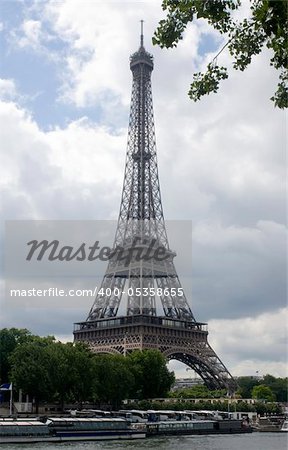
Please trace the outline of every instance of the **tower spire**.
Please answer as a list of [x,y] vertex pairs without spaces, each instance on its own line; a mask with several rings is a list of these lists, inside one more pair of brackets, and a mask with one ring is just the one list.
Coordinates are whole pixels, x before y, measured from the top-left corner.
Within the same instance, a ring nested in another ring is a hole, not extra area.
[[141,28],[140,43],[140,47],[144,47],[144,42],[143,27],[144,22],[143,18],[140,22],[141,24]]

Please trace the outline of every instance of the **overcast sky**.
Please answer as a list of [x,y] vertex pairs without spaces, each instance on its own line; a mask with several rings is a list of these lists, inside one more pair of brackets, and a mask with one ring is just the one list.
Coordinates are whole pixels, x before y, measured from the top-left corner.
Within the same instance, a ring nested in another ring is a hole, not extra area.
[[[275,109],[270,99],[277,83],[277,73],[269,65],[268,50],[254,58],[250,68],[243,73],[232,72],[228,81],[223,82],[219,93],[210,95],[197,103],[190,101],[187,95],[193,72],[203,69],[225,41],[204,22],[200,21],[189,26],[177,49],[163,50],[152,46],[151,38],[159,20],[164,17],[159,0],[125,2],[65,0],[61,1],[1,1],[1,44],[0,104],[2,220],[47,219],[66,220],[117,219],[123,181],[131,87],[131,73],[129,69],[129,55],[139,48],[139,19],[145,19],[145,48],[154,55],[154,70],[152,74],[153,96],[160,180],[164,213],[167,219],[192,220],[192,296],[189,290],[189,301],[196,319],[209,324],[209,341],[233,375],[272,374],[276,376],[286,376],[285,324],[287,320],[285,254],[287,230],[285,224],[285,136],[284,113]],[[71,339],[73,322],[84,320],[92,303],[91,299],[82,300],[68,308],[58,304],[56,310],[48,305],[12,307],[2,296],[1,327],[25,327],[40,335],[53,334],[62,339]],[[177,375],[190,376],[183,366],[171,362],[170,367],[177,370]],[[223,52],[218,60],[220,64],[229,64],[228,54]],[[244,3],[244,15],[249,0]]]

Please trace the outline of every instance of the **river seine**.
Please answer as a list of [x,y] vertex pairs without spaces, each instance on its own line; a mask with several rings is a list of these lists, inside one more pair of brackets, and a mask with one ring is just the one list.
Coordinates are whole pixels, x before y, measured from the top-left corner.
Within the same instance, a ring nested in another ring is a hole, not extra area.
[[239,450],[287,450],[288,438],[287,433],[282,432],[276,433],[264,433],[254,432],[256,433],[241,435],[225,435],[203,436],[192,436],[170,437],[152,438],[143,440],[129,441],[70,442],[55,444],[50,443],[27,444],[15,445],[11,444],[1,445],[0,449],[15,450],[65,450],[146,450]]

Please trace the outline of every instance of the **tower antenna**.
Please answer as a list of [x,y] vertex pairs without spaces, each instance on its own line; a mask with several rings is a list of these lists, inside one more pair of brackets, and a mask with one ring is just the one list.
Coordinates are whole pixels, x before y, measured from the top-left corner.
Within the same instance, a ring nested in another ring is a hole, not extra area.
[[144,45],[144,41],[143,28],[144,20],[139,21],[141,22],[141,28],[140,43],[140,47],[143,47]]

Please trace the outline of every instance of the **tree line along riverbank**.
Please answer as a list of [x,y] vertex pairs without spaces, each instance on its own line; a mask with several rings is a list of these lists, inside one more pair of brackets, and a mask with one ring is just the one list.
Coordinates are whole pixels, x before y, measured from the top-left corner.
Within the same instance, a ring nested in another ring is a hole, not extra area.
[[[40,402],[58,403],[63,409],[65,404],[80,404],[87,402],[100,406],[104,404],[115,409],[121,407],[124,399],[137,399],[137,409],[182,409],[185,402],[185,409],[210,409],[227,410],[228,400],[222,400],[226,395],[225,390],[212,391],[202,385],[175,391],[170,391],[176,379],[174,373],[167,369],[165,357],[157,350],[135,351],[127,355],[95,354],[83,343],[61,343],[52,336],[42,337],[32,334],[28,329],[5,328],[0,330],[0,352],[1,356],[0,377],[1,384],[13,381],[13,388],[16,392],[20,389],[35,400],[36,411]],[[237,379],[239,387],[235,395],[237,402],[237,410],[256,411],[260,414],[267,413],[278,413],[281,409],[279,402],[287,402],[287,378],[276,378],[271,375],[265,375],[261,380],[250,377],[241,377]],[[256,403],[250,404],[240,399],[254,398]],[[166,398],[165,403],[149,399]],[[186,399],[197,399],[202,401],[189,403]],[[211,398],[216,400],[211,403]]]

